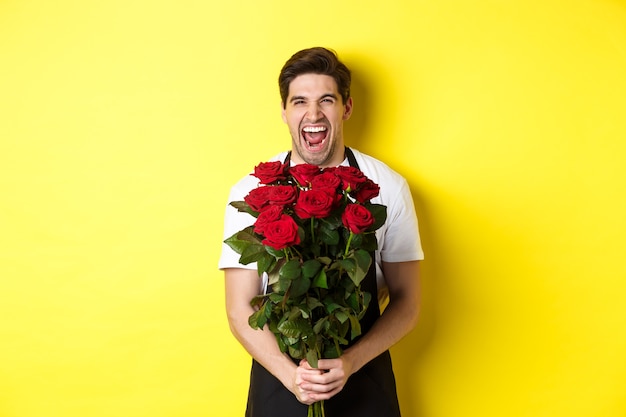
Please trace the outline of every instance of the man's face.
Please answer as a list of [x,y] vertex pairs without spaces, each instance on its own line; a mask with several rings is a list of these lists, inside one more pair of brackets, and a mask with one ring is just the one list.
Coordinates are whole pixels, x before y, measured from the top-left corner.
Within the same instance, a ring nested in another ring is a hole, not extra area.
[[352,102],[351,98],[344,104],[338,91],[336,82],[331,76],[318,74],[302,74],[293,79],[289,86],[289,92],[286,103],[283,103],[282,118],[289,128],[292,139],[292,160],[296,163],[307,163],[324,167],[340,165],[344,158],[343,121],[350,117],[352,110]]

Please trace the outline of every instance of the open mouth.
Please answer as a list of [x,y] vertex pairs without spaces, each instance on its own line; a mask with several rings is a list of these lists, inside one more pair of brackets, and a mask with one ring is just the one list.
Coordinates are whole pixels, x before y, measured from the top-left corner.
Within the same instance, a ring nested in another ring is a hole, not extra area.
[[326,140],[328,134],[328,130],[326,126],[307,126],[302,129],[302,136],[309,150],[317,150],[322,148]]

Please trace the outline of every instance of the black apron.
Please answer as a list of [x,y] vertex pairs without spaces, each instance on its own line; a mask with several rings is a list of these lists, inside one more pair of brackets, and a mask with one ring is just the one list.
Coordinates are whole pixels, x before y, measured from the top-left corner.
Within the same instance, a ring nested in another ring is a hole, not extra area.
[[[330,399],[324,401],[326,417],[400,417],[400,412],[390,354],[386,351],[368,363],[357,372],[350,376],[343,390]],[[299,402],[295,396],[276,378],[257,362],[253,360],[251,372],[246,417],[307,417],[308,406]],[[372,294],[372,300],[364,316],[361,320],[362,333],[366,334],[380,315],[377,296],[376,272],[374,258],[373,262],[361,285],[363,290]],[[353,153],[347,146],[345,150],[350,166],[359,168]],[[290,152],[284,162],[289,163]]]

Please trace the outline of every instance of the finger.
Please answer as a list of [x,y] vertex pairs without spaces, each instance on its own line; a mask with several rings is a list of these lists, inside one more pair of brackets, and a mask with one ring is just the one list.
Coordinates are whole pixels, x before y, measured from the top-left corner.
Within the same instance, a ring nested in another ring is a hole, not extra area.
[[311,383],[322,384],[330,384],[334,383],[338,381],[342,382],[346,380],[346,374],[344,370],[340,368],[336,368],[324,372],[324,371],[311,372],[303,370],[300,374],[303,380]]
[[324,369],[329,370],[335,368],[339,368],[343,366],[343,363],[341,359],[320,359],[318,362],[318,369]]
[[310,365],[306,359],[302,359],[299,363],[299,366],[304,368],[307,369],[313,369]]
[[340,392],[343,388],[343,386],[338,386],[333,389],[326,392],[312,392],[308,394],[308,398],[312,399],[315,402],[325,400],[327,400],[333,397]]
[[335,380],[328,383],[316,383],[312,382],[304,381],[300,384],[299,388],[305,392],[311,395],[322,394],[326,393],[337,392],[342,389],[344,384],[342,380]]

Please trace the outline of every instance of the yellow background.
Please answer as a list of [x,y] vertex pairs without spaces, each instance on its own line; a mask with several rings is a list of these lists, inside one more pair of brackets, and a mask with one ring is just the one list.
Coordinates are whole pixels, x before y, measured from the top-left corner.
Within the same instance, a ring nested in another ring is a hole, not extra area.
[[626,415],[626,263],[624,259],[626,228],[626,5],[622,0],[294,1],[1,0],[0,11],[0,417],[146,417],[243,416],[250,359],[230,334],[224,317],[222,275],[216,268],[222,233],[222,216],[229,186],[259,162],[288,147],[290,138],[280,118],[276,79],[283,62],[298,49],[318,45],[333,47],[354,70],[355,115],[346,128],[348,144],[384,160],[408,178],[416,201],[427,259],[424,264],[424,307],[419,328],[393,350],[405,417],[577,417]]

